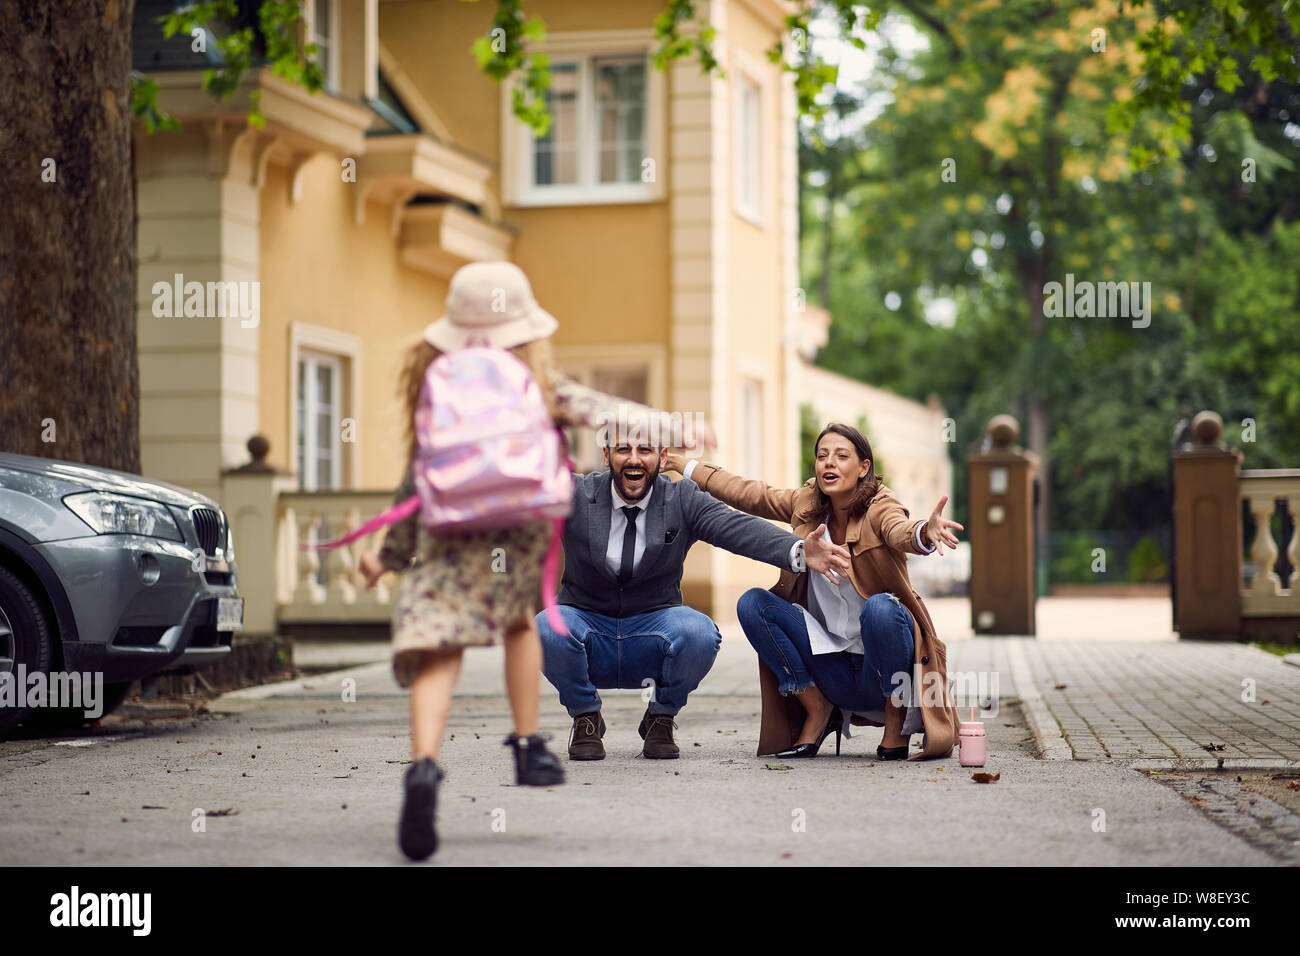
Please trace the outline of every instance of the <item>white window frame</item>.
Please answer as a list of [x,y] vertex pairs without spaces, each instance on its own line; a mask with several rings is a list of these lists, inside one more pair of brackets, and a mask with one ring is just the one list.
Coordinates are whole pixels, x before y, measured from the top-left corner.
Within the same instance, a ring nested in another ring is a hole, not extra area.
[[[735,214],[760,228],[766,228],[766,207],[764,181],[766,166],[763,160],[765,128],[765,109],[768,99],[765,74],[760,64],[743,51],[735,50],[734,54],[732,112],[733,142],[732,154],[733,206]],[[752,129],[748,121],[752,116],[747,110],[746,93],[752,93],[754,97]],[[755,194],[751,197],[745,194],[745,184],[752,177]]]
[[[763,378],[750,374],[741,374],[739,382],[738,395],[737,446],[742,475],[752,479],[762,479],[766,472],[766,388]],[[756,407],[751,407],[751,395],[756,395]]]
[[[307,371],[304,393],[304,409],[299,418],[298,431],[303,437],[301,459],[297,461],[300,491],[338,491],[343,485],[343,461],[341,435],[341,421],[348,416],[342,414],[344,401],[343,362],[339,356],[302,348],[298,353],[299,381],[301,386],[304,365]],[[332,439],[325,451],[337,480],[333,487],[321,487],[318,478],[318,465],[323,452],[318,438],[317,418],[320,410],[317,405],[315,380],[321,369],[329,370],[332,378],[332,389],[335,396],[333,415]],[[299,445],[297,432],[294,437],[295,458]],[[297,408],[298,399],[295,388],[294,403]]]
[[[330,26],[332,33],[325,47],[327,58],[324,71],[325,80],[328,91],[338,93],[340,81],[340,0],[322,0],[328,5]],[[304,0],[304,17],[308,43],[316,43],[319,37],[316,20],[316,4],[319,0]]]
[[[552,66],[575,61],[578,65],[578,155],[579,183],[536,186],[532,130],[513,116],[510,83],[502,83],[500,101],[503,153],[503,198],[506,205],[518,207],[650,202],[664,199],[668,157],[665,145],[666,91],[664,74],[654,67],[650,54],[654,42],[651,30],[613,30],[550,34],[537,50],[552,57]],[[598,131],[595,111],[593,61],[602,58],[644,57],[645,61],[646,83],[644,155],[656,163],[654,182],[599,183]]]
[[[338,405],[338,425],[335,429],[333,454],[339,465],[338,487],[334,489],[317,489],[314,467],[309,467],[306,474],[298,474],[299,488],[304,491],[329,491],[356,488],[363,436],[361,429],[361,341],[359,337],[331,329],[294,321],[289,327],[288,372],[288,437],[290,448],[287,456],[294,469],[298,470],[297,444],[300,427],[298,408],[299,362],[305,357],[337,363]],[[350,418],[356,425],[354,442],[342,443],[341,422]],[[312,464],[315,439],[313,432],[307,432],[307,447],[304,457],[307,464]],[[307,391],[309,404],[314,400]]]
[[[561,373],[583,385],[594,388],[597,371],[645,370],[647,385],[647,405],[665,410],[667,387],[667,351],[662,345],[567,346],[555,348],[555,366]],[[600,449],[595,442],[595,429],[576,425],[571,431],[574,439],[572,456],[580,471],[601,470],[603,466]]]

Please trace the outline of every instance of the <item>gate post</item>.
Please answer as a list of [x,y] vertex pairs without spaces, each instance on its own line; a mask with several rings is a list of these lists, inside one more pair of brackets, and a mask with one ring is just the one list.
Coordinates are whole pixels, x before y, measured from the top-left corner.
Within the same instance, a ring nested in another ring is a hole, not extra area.
[[992,448],[969,456],[970,529],[971,557],[970,599],[973,631],[980,633],[1033,636],[1036,632],[1035,609],[1036,592],[1033,489],[1037,465],[1037,456],[1013,444],[1018,436],[1018,422],[1011,415],[997,415],[987,423]]
[[1219,441],[1223,421],[1217,413],[1208,410],[1198,413],[1191,424],[1196,443],[1187,443],[1172,454],[1175,542],[1175,621],[1181,638],[1237,640],[1241,623],[1242,527],[1239,481],[1241,454],[1236,449],[1226,449]]

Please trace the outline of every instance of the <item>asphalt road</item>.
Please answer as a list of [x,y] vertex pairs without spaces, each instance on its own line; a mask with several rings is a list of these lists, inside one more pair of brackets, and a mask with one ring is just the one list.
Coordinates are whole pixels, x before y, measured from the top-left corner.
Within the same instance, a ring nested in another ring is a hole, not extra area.
[[[636,728],[644,705],[635,691],[605,694],[607,760],[568,764],[567,784],[551,789],[516,788],[504,735],[510,730],[495,650],[470,654],[441,762],[446,772],[438,815],[442,847],[428,865],[954,864],[959,865],[1294,865],[1295,847],[1223,825],[1232,807],[1206,808],[1156,778],[1118,763],[1040,760],[1015,703],[1004,701],[998,718],[987,720],[991,771],[1001,775],[997,783],[977,784],[955,759],[904,763],[875,761],[876,729],[844,742],[844,756],[784,763],[755,756],[758,700],[751,692],[752,651],[726,643],[718,665],[679,717],[681,760],[643,760]],[[394,839],[408,745],[406,699],[380,664],[220,699],[211,712],[194,718],[108,722],[78,737],[0,742],[0,861],[5,864],[328,865],[406,865]],[[543,697],[543,724],[562,753],[570,722],[551,693]],[[343,678],[356,680],[356,702],[342,701]]]

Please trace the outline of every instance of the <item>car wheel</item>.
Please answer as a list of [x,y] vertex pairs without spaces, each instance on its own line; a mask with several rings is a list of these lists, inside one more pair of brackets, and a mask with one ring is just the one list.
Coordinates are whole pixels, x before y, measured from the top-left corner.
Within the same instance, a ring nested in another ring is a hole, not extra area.
[[32,709],[26,706],[26,686],[17,684],[19,665],[23,665],[26,674],[49,670],[52,656],[52,636],[48,621],[35,595],[22,580],[6,568],[0,566],[0,675],[7,674],[12,686],[2,691],[4,705],[0,707],[0,730],[15,727],[25,719]]

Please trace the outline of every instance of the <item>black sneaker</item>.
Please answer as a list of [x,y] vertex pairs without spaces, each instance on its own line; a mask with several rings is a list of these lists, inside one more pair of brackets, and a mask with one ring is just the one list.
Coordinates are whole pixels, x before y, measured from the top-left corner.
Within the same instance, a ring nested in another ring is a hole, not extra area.
[[399,826],[399,844],[404,854],[409,858],[416,861],[427,859],[437,850],[438,842],[435,826],[435,816],[438,785],[444,776],[434,761],[426,757],[414,762],[407,771],[405,778],[405,796]]
[[513,733],[505,739],[504,744],[513,748],[515,759],[517,785],[532,786],[551,786],[561,784],[565,781],[564,771],[558,758],[547,749],[541,734],[536,734],[522,738]]

